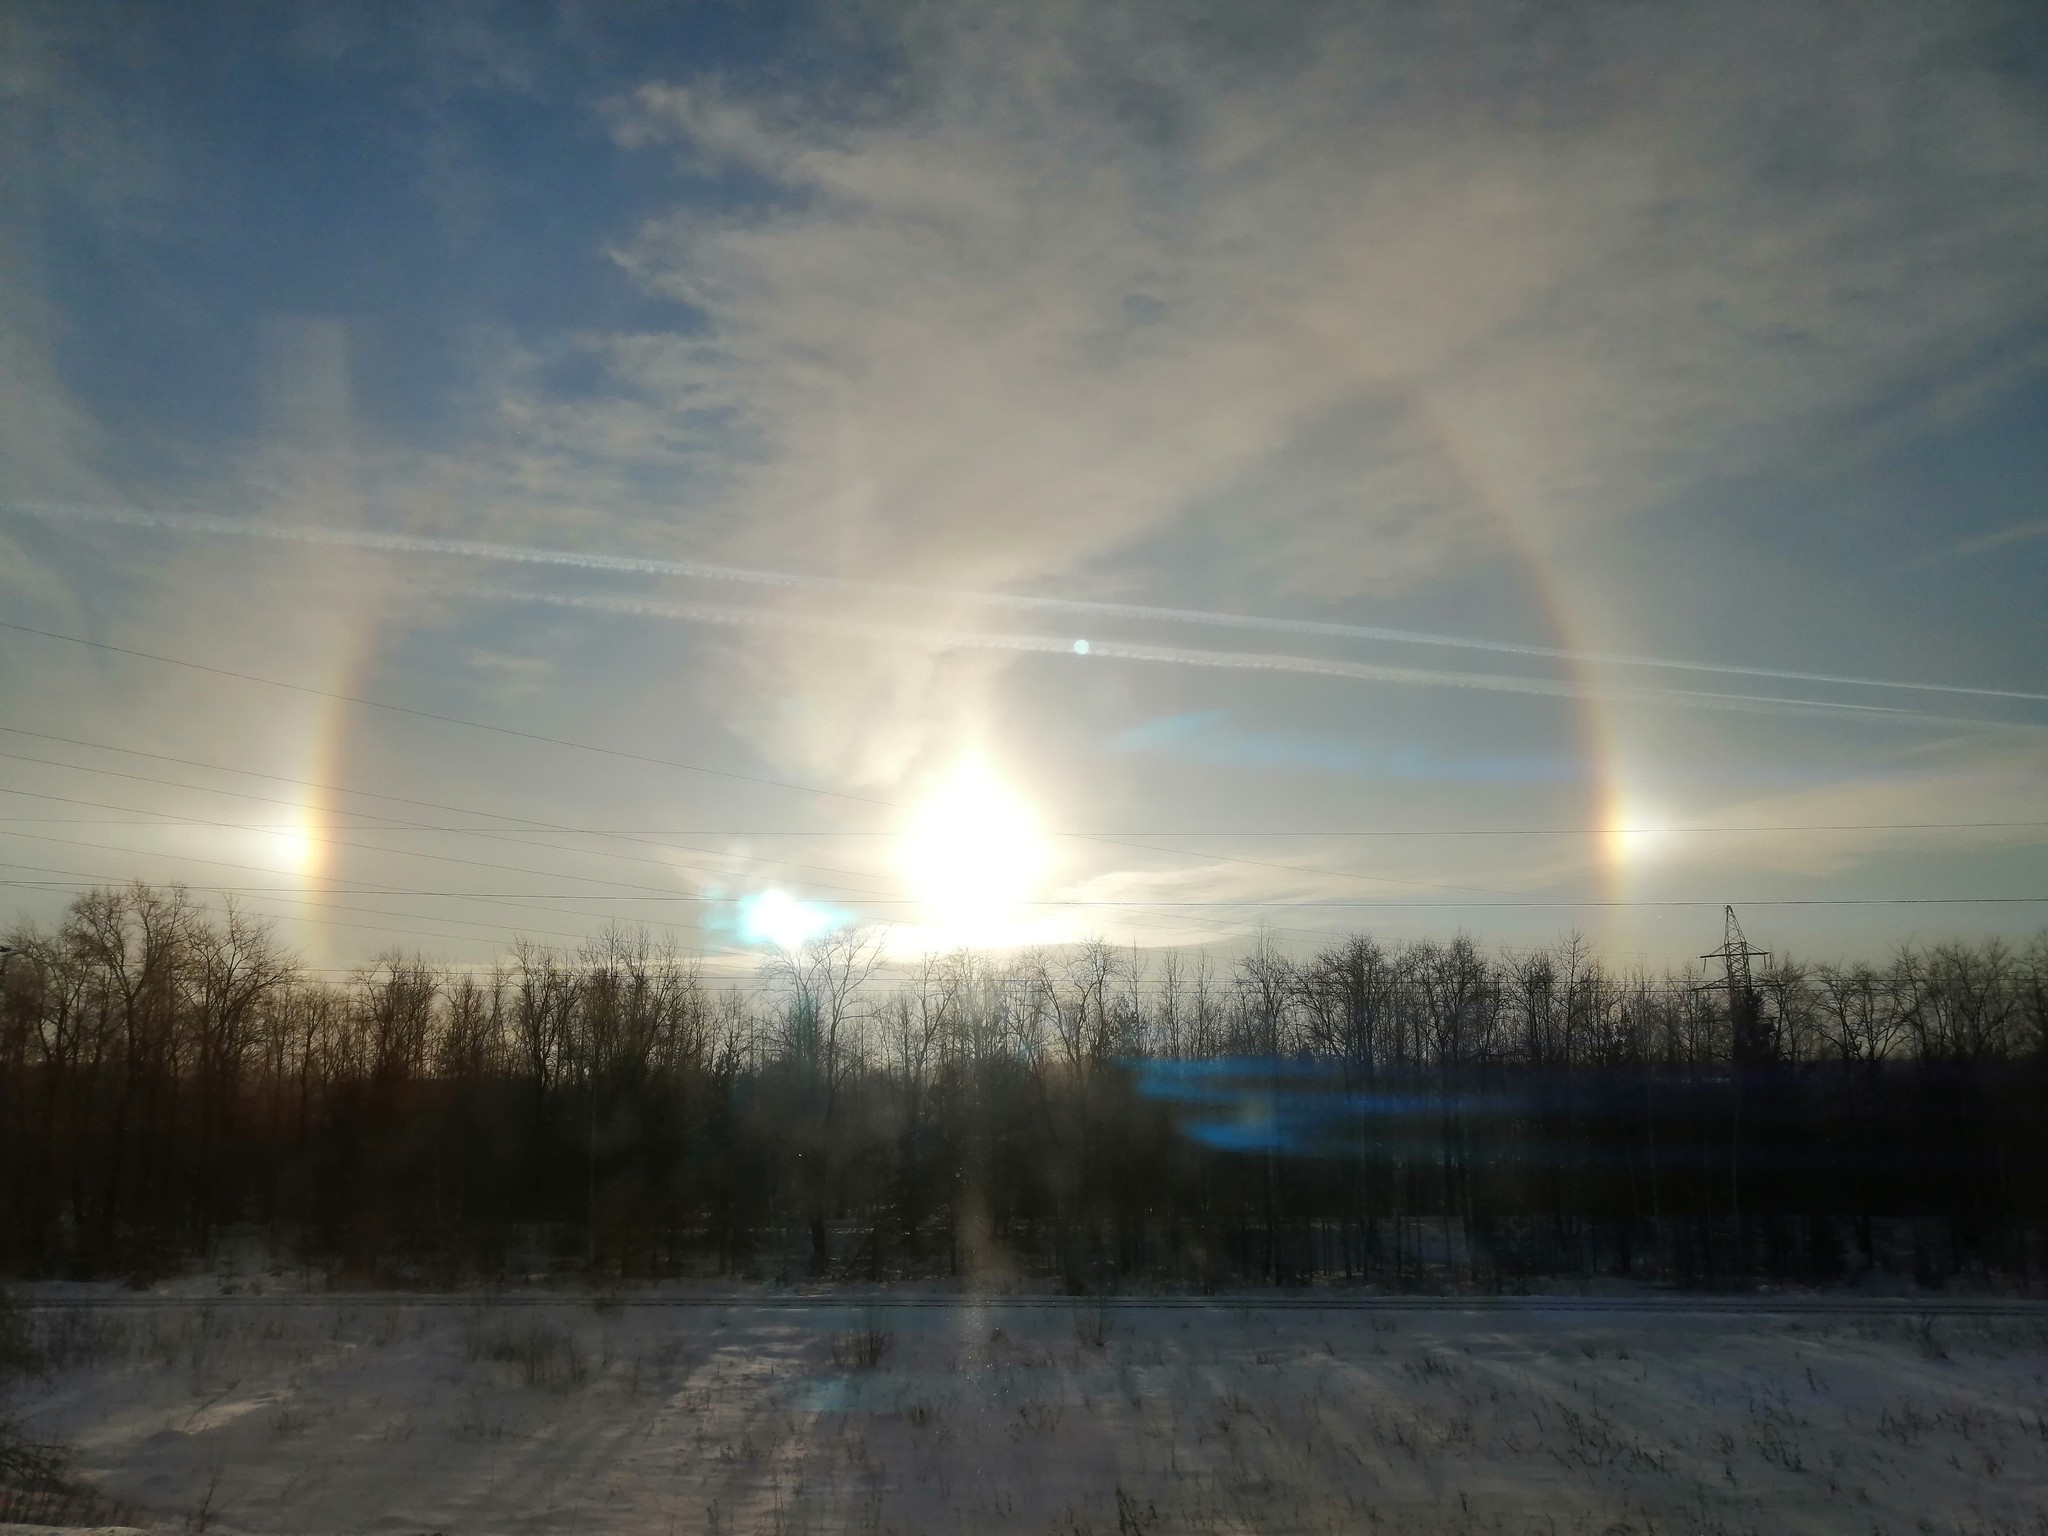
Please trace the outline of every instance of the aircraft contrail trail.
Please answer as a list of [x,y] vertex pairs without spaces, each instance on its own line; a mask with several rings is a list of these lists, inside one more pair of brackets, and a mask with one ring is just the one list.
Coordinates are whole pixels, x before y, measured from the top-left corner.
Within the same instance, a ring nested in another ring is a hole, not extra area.
[[[207,515],[14,503],[8,510],[40,519],[86,521],[141,528],[351,547],[369,550],[741,584],[790,590],[829,591],[898,598],[917,597],[1085,618],[1162,622],[1339,639],[1460,649],[1541,659],[1864,688],[1911,691],[2026,702],[2048,702],[2048,693],[1567,649],[1520,642],[1362,625],[1072,598],[940,588],[681,560],[587,553],[537,547],[298,524],[278,524]],[[1113,642],[1090,639],[1090,645],[1103,655]],[[1308,671],[1313,658],[1293,658],[1305,665],[1279,669]],[[1752,696],[1703,694],[1696,697],[1747,698]],[[1621,698],[1630,690],[1620,689],[1602,695]],[[1775,703],[1810,704],[1803,700],[1768,700]]]
[[[1829,702],[1765,695],[1617,686],[1590,686],[1566,680],[1389,665],[1261,652],[1233,652],[1103,639],[1090,641],[1089,657],[1237,670],[1258,670],[1407,685],[1442,686],[1560,698],[1601,700],[1655,705],[1897,721],[1959,723],[1920,711],[1886,706]],[[994,650],[1073,656],[1070,640],[1042,635],[924,628],[811,613],[627,597],[432,583],[424,587],[433,593],[491,600],[528,602],[586,611],[741,628],[770,628],[838,635],[933,648]]]

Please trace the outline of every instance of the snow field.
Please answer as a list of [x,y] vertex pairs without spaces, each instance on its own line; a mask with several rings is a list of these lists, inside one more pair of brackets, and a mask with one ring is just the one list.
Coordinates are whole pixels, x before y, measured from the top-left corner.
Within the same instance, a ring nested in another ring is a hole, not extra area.
[[44,1309],[36,1321],[51,1367],[19,1403],[36,1433],[71,1442],[76,1469],[145,1524],[245,1533],[754,1532],[1381,1532],[1512,1533],[1812,1532],[2048,1536],[2048,1325],[2028,1318],[1715,1315],[1680,1310],[1587,1312],[980,1304],[945,1307],[660,1307],[599,1301],[437,1306],[380,1298],[227,1307],[197,1302]]

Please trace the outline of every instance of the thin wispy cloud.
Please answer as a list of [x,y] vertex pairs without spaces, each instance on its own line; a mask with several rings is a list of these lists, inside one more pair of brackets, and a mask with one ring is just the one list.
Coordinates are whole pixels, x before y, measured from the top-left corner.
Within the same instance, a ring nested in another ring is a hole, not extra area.
[[[1046,819],[1081,824],[1634,825],[1852,799],[1878,820],[1933,821],[1926,799],[1981,796],[1983,821],[2038,810],[2040,524],[2022,489],[2048,470],[2028,441],[2048,317],[2048,100],[1993,5],[1651,7],[1605,12],[1363,4],[1267,9],[973,4],[850,13],[754,56],[698,17],[650,27],[576,9],[366,26],[337,15],[222,48],[218,17],[78,6],[9,22],[6,147],[31,173],[0,238],[0,511],[0,591],[19,623],[307,685],[301,709],[258,708],[224,681],[173,686],[98,652],[13,662],[0,703],[31,726],[328,781],[424,782],[550,820],[667,822],[699,792],[652,773],[593,782],[540,748],[493,757],[352,717],[331,694],[535,725],[537,734],[914,805],[974,757]],[[1788,838],[1740,853],[1645,837],[1546,849],[1434,849],[1400,877],[1487,888],[1692,895],[1749,871],[1792,885],[2021,891],[2028,872],[1987,842],[1941,852],[1875,832],[1855,848]],[[137,59],[176,45],[219,60],[236,113],[148,89],[88,43],[95,17],[121,19]],[[1571,771],[1496,782],[1261,760],[1256,743],[1354,741],[1368,763],[1563,762]],[[1122,751],[1136,725],[1206,712],[1244,737],[1209,754]],[[1215,889],[1269,890],[1222,862]]]
[[[1117,619],[1489,652],[1540,659],[1762,678],[1904,692],[1929,692],[2029,702],[2048,702],[2048,693],[1720,664],[1703,661],[1576,651],[1533,644],[1360,625],[1018,594],[961,591],[688,561],[577,552],[371,531],[120,509],[18,507],[7,509],[35,516],[158,530],[248,537],[403,554],[419,554],[888,599],[906,599],[930,605],[1011,609],[1103,621]],[[963,647],[1061,652],[1075,648],[1070,640],[1033,636],[927,631],[818,616],[581,594],[527,593],[530,600],[618,612],[731,624],[757,623],[821,633],[922,640]],[[1320,675],[1523,691],[1554,697],[1601,697],[1702,706],[1814,707],[1902,715],[1916,713],[1905,709],[1689,690],[1578,685],[1423,668],[1383,667],[1321,671]],[[1083,639],[1092,654],[1203,665],[1251,665],[1251,656],[1185,647],[1136,646],[1101,636]],[[1309,672],[1337,664],[1301,657],[1263,657],[1273,669]],[[513,597],[506,589],[480,590],[480,596]]]
[[[937,550],[1006,575],[1062,569],[1233,490],[1267,571],[1296,590],[1387,586],[1494,538],[1502,500],[1543,539],[1564,522],[1622,516],[1687,463],[1781,450],[1789,424],[1927,363],[1924,345],[1959,346],[2033,302],[2025,252],[2042,239],[2038,170],[2018,152],[2041,128],[2029,102],[1947,54],[1951,40],[1926,13],[1880,11],[1834,27],[1817,12],[1756,8],[1742,28],[1675,11],[1588,33],[1560,20],[1548,55],[1480,19],[1359,8],[1310,14],[1251,57],[1154,16],[1163,39],[1117,15],[988,13],[917,37],[923,51],[893,114],[854,104],[838,118],[704,84],[648,84],[615,105],[622,143],[673,143],[691,171],[738,165],[787,191],[789,201],[724,222],[693,213],[649,224],[620,254],[640,277],[703,311],[708,335],[621,357],[638,384],[732,413],[774,447],[748,482],[748,546],[803,526],[850,559],[926,561]],[[1341,484],[1285,484],[1326,423],[1351,421],[1369,440]],[[1808,67],[1818,26],[1845,55],[1819,79]],[[1665,89],[1682,58],[1687,89]]]
[[2048,519],[2001,529],[1992,533],[1959,542],[1946,552],[1952,558],[1970,557],[1987,553],[2015,544],[2048,537]]
[[1088,652],[1076,653],[1074,642],[1052,636],[951,629],[928,629],[768,608],[745,608],[604,595],[458,586],[437,589],[465,597],[532,603],[632,617],[665,619],[735,628],[758,628],[854,638],[931,650],[989,650],[1206,668],[1279,673],[1408,686],[1457,688],[1559,699],[1595,699],[1641,705],[1967,725],[1978,724],[1901,708],[1756,695],[1585,684],[1564,680],[1454,670],[1405,667],[1264,652],[1236,652],[1101,639],[1089,642]]

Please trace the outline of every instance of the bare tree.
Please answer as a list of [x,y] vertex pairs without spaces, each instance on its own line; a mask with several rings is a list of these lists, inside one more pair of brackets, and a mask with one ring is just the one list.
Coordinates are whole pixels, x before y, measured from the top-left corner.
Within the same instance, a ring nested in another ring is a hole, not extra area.
[[786,994],[783,1053],[805,1084],[810,1130],[798,1154],[809,1164],[803,1182],[806,1187],[812,1272],[822,1276],[829,1267],[828,1213],[831,1195],[833,1137],[837,1128],[843,1087],[859,1058],[855,1011],[861,990],[882,965],[884,936],[877,930],[849,926],[814,937],[792,950],[777,950],[763,966],[763,976]]
[[772,1241],[822,1276],[837,1267],[831,1223],[861,1216],[866,1273],[991,1262],[1094,1285],[1115,1269],[1301,1279],[1338,1270],[1406,1284],[1451,1256],[1471,1282],[1549,1269],[1811,1279],[1910,1250],[1919,1269],[2026,1276],[2048,1228],[2048,1133],[2036,1111],[2048,1069],[2048,943],[1912,946],[1881,967],[1776,965],[1752,983],[1763,1002],[1747,1025],[1698,972],[1613,975],[1577,936],[1540,953],[1493,959],[1466,937],[1387,948],[1361,934],[1304,957],[1270,936],[1218,969],[1202,951],[1158,957],[1097,941],[1011,957],[954,953],[884,974],[879,934],[843,932],[773,959],[761,988],[708,986],[696,960],[629,928],[608,929],[570,954],[522,943],[497,972],[443,968],[398,951],[336,984],[304,975],[259,921],[177,890],[126,887],[83,895],[54,930],[14,929],[0,999],[0,1270],[138,1273],[202,1252],[226,1223],[256,1220],[312,1261],[444,1275],[455,1264],[495,1271],[536,1245],[596,1270],[674,1274],[713,1257],[722,1272],[748,1271]]

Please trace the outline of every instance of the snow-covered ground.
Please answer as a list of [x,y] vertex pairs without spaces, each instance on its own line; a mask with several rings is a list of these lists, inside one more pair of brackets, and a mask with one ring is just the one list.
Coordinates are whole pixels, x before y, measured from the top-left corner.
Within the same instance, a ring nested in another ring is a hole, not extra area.
[[1016,1298],[951,1305],[771,1304],[765,1295],[709,1305],[550,1299],[438,1302],[403,1297],[55,1306],[38,1314],[55,1364],[20,1400],[37,1432],[72,1443],[77,1471],[131,1508],[134,1523],[255,1533],[374,1532],[1391,1532],[1608,1533],[1828,1531],[2048,1536],[2048,1312],[1703,1310],[1697,1303],[1347,1306],[1033,1304]]

